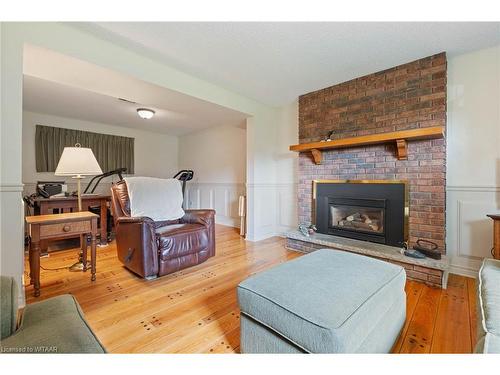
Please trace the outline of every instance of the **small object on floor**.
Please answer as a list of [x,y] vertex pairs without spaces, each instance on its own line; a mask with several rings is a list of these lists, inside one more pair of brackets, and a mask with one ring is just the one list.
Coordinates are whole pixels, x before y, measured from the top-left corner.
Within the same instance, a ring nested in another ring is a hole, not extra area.
[[317,232],[317,229],[315,225],[313,224],[312,224],[308,227],[308,231],[309,235],[311,235]]
[[309,229],[309,225],[307,224],[299,224],[298,228],[302,235],[306,237],[308,237],[310,236]]
[[68,268],[70,272],[83,272],[83,262],[81,261],[79,261],[75,263]]
[[438,246],[437,244],[431,241],[422,239],[419,239],[413,247],[414,250],[416,250],[429,257],[437,260],[441,259],[441,253],[437,250]]
[[239,197],[238,214],[240,218],[240,236],[245,236],[245,229],[246,209],[246,198],[243,194]]
[[416,250],[405,250],[404,253],[404,255],[410,257],[420,259],[424,259],[426,256],[420,252]]

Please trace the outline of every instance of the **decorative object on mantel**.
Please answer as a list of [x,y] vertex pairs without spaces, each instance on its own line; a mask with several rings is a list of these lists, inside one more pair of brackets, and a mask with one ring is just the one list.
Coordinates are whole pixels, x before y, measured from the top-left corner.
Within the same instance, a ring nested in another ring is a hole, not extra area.
[[488,214],[487,216],[494,220],[494,232],[493,239],[494,245],[491,251],[492,256],[496,259],[500,259],[500,214]]
[[327,136],[321,141],[328,142],[332,141],[332,139],[331,138],[334,132],[333,130],[329,132],[328,132]]
[[303,223],[299,224],[298,228],[302,235],[308,237],[316,232],[317,230],[316,226],[314,224],[306,223]]
[[444,137],[444,126],[432,127],[399,131],[377,134],[331,140],[327,142],[323,141],[293,145],[289,147],[290,151],[303,152],[311,151],[315,164],[321,164],[322,160],[322,151],[325,150],[345,148],[371,145],[396,142],[396,152],[398,160],[407,160],[407,142],[410,141],[436,139]]

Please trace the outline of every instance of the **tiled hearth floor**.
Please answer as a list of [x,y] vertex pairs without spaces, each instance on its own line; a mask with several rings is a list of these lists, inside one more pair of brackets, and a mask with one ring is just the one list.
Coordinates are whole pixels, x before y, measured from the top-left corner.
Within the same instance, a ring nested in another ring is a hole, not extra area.
[[[202,265],[151,281],[145,281],[136,277],[123,268],[116,257],[115,243],[98,248],[97,281],[92,284],[89,273],[41,270],[41,297],[34,299],[32,287],[26,287],[28,303],[65,293],[72,293],[80,303],[89,323],[109,352],[121,353],[134,352],[231,353],[239,352],[239,313],[236,296],[236,286],[242,280],[252,274],[301,255],[297,252],[285,250],[283,238],[274,238],[254,243],[243,241],[234,228],[217,226],[217,255]],[[407,320],[401,336],[394,347],[394,352],[409,353],[467,353],[472,351],[475,340],[476,324],[475,304],[476,298],[474,279],[450,275],[446,291],[412,281],[407,281]],[[72,264],[77,258],[77,249],[51,253],[49,258],[42,258],[41,263],[44,268],[56,268]]]

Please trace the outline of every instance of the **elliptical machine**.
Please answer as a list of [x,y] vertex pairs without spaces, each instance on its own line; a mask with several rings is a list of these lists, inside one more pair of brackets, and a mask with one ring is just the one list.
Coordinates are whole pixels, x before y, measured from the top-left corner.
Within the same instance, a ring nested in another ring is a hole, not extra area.
[[[172,177],[182,181],[182,191],[183,197],[185,196],[185,192],[186,182],[192,180],[194,175],[194,171],[192,170],[182,170],[178,172]],[[183,203],[182,208],[185,209],[185,203],[183,200]]]

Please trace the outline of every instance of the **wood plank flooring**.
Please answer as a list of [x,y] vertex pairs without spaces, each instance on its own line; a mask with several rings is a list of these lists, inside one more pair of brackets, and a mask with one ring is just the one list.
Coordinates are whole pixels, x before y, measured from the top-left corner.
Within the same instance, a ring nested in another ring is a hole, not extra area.
[[[114,241],[108,247],[98,247],[97,272],[97,281],[92,283],[89,273],[73,272],[58,268],[71,265],[77,258],[78,249],[50,253],[50,258],[42,258],[41,296],[34,299],[32,286],[25,288],[28,303],[70,292],[77,298],[90,325],[109,352],[122,353],[239,353],[239,313],[236,295],[236,285],[248,276],[302,255],[285,249],[283,238],[273,238],[254,243],[243,241],[236,229],[218,225],[216,229],[217,255],[203,264],[151,281],[142,280],[125,269],[117,259]],[[401,335],[394,346],[393,351],[403,353],[471,353],[475,343],[476,318],[475,313],[475,280],[450,274],[448,290],[435,289],[413,281],[407,281],[407,319]]]

